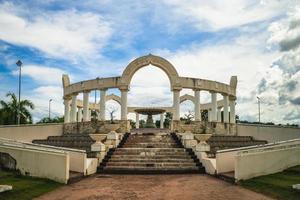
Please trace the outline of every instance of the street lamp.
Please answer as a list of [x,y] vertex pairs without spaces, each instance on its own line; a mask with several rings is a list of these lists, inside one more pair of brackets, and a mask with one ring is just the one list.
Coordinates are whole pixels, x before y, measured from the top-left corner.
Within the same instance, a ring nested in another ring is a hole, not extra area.
[[51,103],[53,100],[54,99],[50,99],[49,102],[49,121],[51,118]]
[[257,96],[258,104],[258,111],[259,123],[261,122],[260,117],[260,97]]
[[21,107],[20,106],[21,90],[21,69],[23,62],[22,64],[21,60],[18,60],[16,63],[16,64],[19,68],[19,90],[18,105],[18,109],[17,120],[17,124],[20,125],[20,111]]

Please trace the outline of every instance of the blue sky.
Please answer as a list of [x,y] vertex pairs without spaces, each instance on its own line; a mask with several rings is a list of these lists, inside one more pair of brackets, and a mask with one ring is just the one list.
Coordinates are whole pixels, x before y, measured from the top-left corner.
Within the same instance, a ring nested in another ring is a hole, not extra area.
[[[234,0],[229,3],[218,0],[207,1],[201,0],[163,0],[158,2],[150,1],[113,1],[109,0],[95,1],[62,1],[50,0],[46,1],[31,0],[27,1],[0,1],[0,97],[5,99],[5,94],[9,91],[17,92],[17,69],[15,62],[20,58],[24,64],[22,97],[32,100],[37,107],[33,112],[35,121],[47,115],[49,98],[53,98],[52,115],[63,115],[61,75],[65,73],[70,75],[72,82],[108,76],[118,76],[130,61],[137,57],[150,53],[165,57],[175,66],[181,76],[187,76],[211,79],[228,83],[231,75],[237,75],[239,80],[238,87],[237,113],[242,119],[254,121],[257,119],[257,108],[256,95],[262,98],[262,120],[280,123],[300,123],[300,47],[300,15],[299,1],[253,0]],[[167,76],[155,67],[149,66],[138,71],[132,81],[129,99],[130,105],[171,105],[172,99]],[[181,107],[181,115],[194,108],[190,102],[184,102]],[[205,103],[211,101],[207,92],[201,92],[201,102]],[[181,95],[193,92],[188,90],[182,90]],[[110,90],[109,93],[119,94],[118,90]],[[108,102],[109,106],[118,106],[113,102]]]

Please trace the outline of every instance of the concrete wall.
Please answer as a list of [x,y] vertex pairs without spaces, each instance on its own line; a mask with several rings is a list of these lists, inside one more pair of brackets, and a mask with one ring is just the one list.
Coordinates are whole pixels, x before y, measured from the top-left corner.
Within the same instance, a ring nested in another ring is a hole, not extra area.
[[239,152],[251,151],[260,149],[269,148],[277,148],[288,145],[295,145],[300,143],[300,139],[295,139],[293,140],[284,141],[273,143],[271,143],[263,145],[259,145],[251,146],[236,148],[232,149],[220,150],[216,152],[216,170],[218,174],[228,172],[235,171],[235,166],[236,156],[237,156]]
[[21,141],[28,142],[32,142],[33,139],[45,139],[49,136],[53,136],[62,135],[63,131],[63,124],[36,124],[38,125],[34,125],[6,126],[0,126],[0,137],[5,138]]
[[242,124],[237,124],[237,135],[242,136],[252,136],[256,139],[262,140],[266,140],[270,143],[273,142],[282,141],[300,138],[300,128],[285,127],[275,126],[260,125]]
[[51,179],[52,180],[63,183],[67,183],[69,176],[69,156],[67,152],[50,149],[31,147],[24,145],[10,144],[6,144],[0,143],[0,152],[7,153],[16,160],[16,167],[22,174],[32,176]]
[[238,153],[236,157],[235,166],[235,180],[244,180],[259,176],[266,175],[282,171],[287,168],[298,165],[300,165],[300,142],[297,144],[290,144],[282,145],[274,147],[269,147],[244,151]]
[[0,137],[0,142],[3,144],[7,144],[24,145],[37,148],[45,148],[49,150],[53,149],[54,150],[63,151],[68,153],[69,157],[69,170],[75,172],[83,173],[84,175],[88,175],[92,173],[92,172],[96,172],[97,166],[98,165],[94,166],[94,162],[98,163],[97,162],[98,158],[92,159],[87,158],[87,154],[85,150],[74,149],[70,148],[52,146],[39,144],[35,144],[26,142],[21,142],[9,139],[1,138]]
[[235,169],[234,170],[235,164],[234,166],[235,161],[235,157],[238,151],[229,151],[227,152],[221,153],[217,153],[216,156],[216,168],[217,174],[222,173],[234,171]]

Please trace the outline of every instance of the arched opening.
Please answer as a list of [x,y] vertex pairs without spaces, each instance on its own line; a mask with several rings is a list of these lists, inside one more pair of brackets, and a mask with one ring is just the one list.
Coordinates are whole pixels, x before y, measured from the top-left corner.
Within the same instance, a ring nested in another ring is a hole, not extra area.
[[[130,83],[130,89],[128,93],[128,106],[131,107],[171,107],[173,102],[173,95],[170,89],[171,86],[168,75],[161,69],[152,65],[148,65],[139,69],[133,76]],[[128,118],[136,122],[136,117],[135,113],[129,113]],[[160,115],[154,115],[153,118],[154,122],[160,120]],[[147,116],[140,115],[139,121],[143,120],[145,121]]]
[[106,101],[106,107],[105,116],[107,120],[120,120],[121,118],[121,107],[119,103],[115,100],[111,99],[111,100]]
[[192,121],[196,120],[195,119],[195,105],[194,100],[195,102],[194,93],[192,90],[188,89],[184,89],[181,91],[180,106],[180,120],[185,123],[188,124]]

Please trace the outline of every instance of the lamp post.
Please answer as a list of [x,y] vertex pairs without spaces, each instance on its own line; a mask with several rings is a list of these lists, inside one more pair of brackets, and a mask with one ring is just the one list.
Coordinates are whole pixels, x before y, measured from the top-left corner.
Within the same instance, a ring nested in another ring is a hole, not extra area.
[[51,103],[53,100],[54,99],[50,99],[49,102],[49,121],[51,118]]
[[18,107],[17,120],[17,124],[20,125],[20,112],[21,106],[20,106],[21,90],[21,69],[23,62],[22,64],[21,60],[18,60],[16,63],[16,64],[19,68],[19,89],[18,93],[19,91],[18,102]]
[[258,111],[259,123],[261,122],[260,115],[260,97],[257,96],[258,104]]

